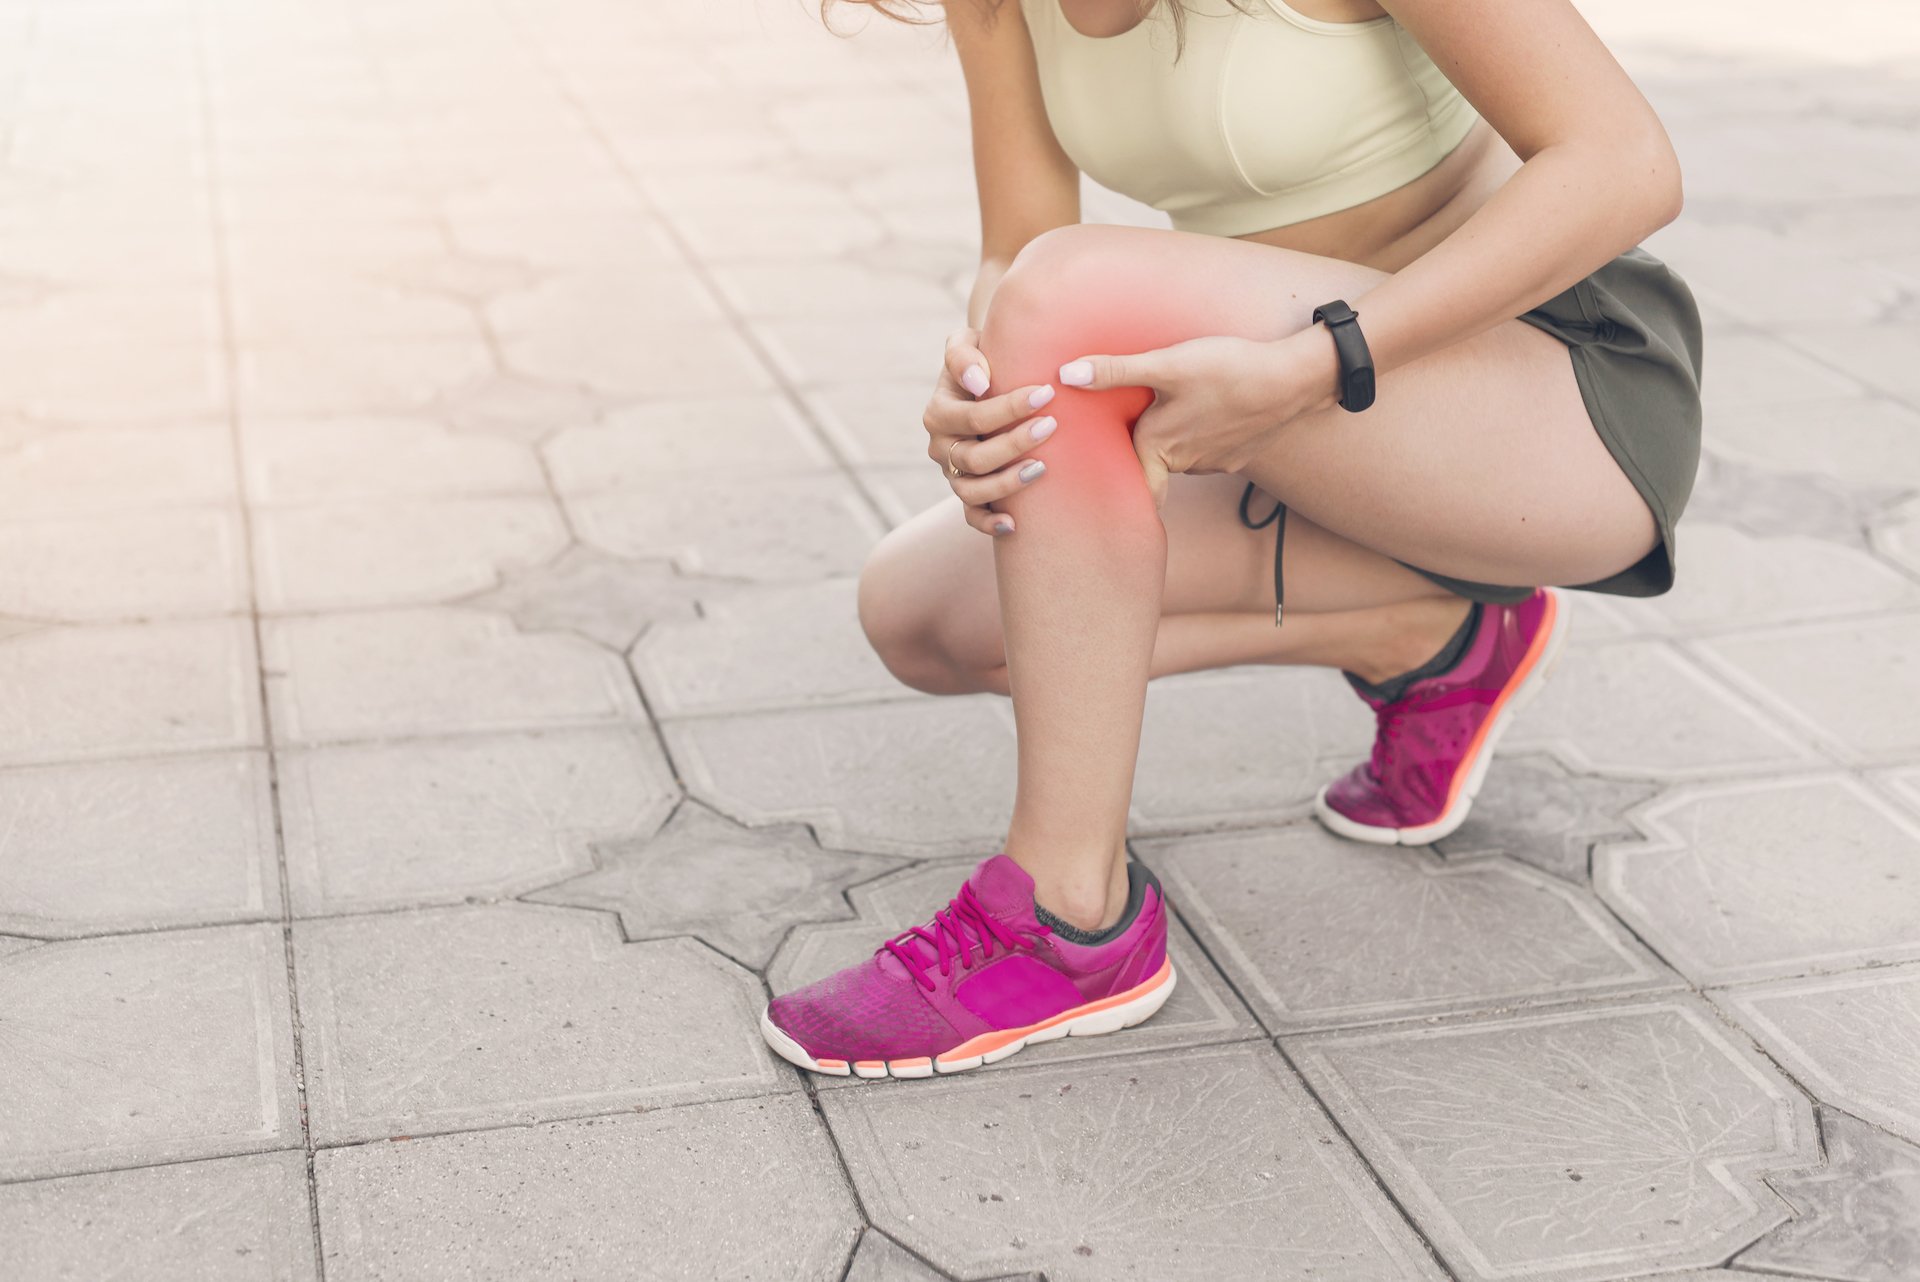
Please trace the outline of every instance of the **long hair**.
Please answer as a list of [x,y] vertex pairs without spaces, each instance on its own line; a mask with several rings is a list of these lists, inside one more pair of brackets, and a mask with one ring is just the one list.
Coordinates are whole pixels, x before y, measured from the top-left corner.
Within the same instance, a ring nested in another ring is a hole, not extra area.
[[[832,31],[832,13],[835,8],[844,4],[870,10],[892,20],[912,25],[933,26],[944,20],[939,12],[944,6],[944,0],[818,0],[823,23]],[[1157,10],[1167,10],[1175,33],[1176,51],[1183,49],[1186,9],[1183,0],[1142,0],[1143,21],[1153,18]],[[1005,0],[971,0],[996,11]],[[1248,12],[1251,0],[1228,0],[1234,8]]]

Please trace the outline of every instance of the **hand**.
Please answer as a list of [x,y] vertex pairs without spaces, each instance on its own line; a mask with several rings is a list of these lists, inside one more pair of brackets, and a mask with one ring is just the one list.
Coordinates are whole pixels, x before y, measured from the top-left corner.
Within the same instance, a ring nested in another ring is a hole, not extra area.
[[[955,331],[947,340],[944,368],[922,422],[931,437],[928,454],[948,475],[951,488],[964,501],[967,524],[987,534],[1013,533],[1013,517],[993,511],[989,505],[1016,492],[1045,474],[1045,464],[1038,460],[1016,461],[1051,435],[1056,425],[1052,417],[1031,417],[1055,396],[1052,385],[1025,386],[986,400],[975,399],[988,391],[990,376],[986,358],[978,351],[979,331],[969,328]],[[962,475],[951,474],[956,466]]]
[[1090,390],[1145,386],[1154,390],[1156,399],[1135,425],[1133,441],[1156,506],[1164,503],[1169,473],[1238,472],[1259,454],[1281,427],[1298,416],[1333,404],[1338,383],[1339,359],[1323,327],[1317,326],[1273,343],[1226,337],[1207,337],[1136,355],[1083,357],[1060,367],[1061,383]]

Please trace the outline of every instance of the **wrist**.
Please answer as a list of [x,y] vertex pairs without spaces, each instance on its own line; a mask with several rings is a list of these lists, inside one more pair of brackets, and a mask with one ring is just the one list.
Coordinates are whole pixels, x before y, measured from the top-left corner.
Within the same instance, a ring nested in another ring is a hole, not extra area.
[[1285,353],[1283,361],[1292,378],[1294,397],[1305,399],[1297,413],[1317,411],[1338,403],[1342,385],[1342,366],[1332,336],[1325,325],[1314,324],[1276,343]]

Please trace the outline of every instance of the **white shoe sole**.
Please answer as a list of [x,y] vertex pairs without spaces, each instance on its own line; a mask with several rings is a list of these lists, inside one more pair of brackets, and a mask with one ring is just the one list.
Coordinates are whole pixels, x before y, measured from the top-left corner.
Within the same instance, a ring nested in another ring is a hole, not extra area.
[[1315,816],[1332,832],[1354,840],[1383,845],[1426,845],[1450,835],[1464,823],[1481,788],[1498,742],[1519,712],[1535,697],[1554,671],[1562,657],[1570,626],[1571,612],[1566,594],[1547,588],[1554,603],[1554,619],[1540,654],[1515,690],[1496,711],[1473,756],[1464,785],[1441,817],[1427,824],[1397,829],[1362,824],[1334,810],[1326,799],[1330,785],[1323,787],[1315,798]]

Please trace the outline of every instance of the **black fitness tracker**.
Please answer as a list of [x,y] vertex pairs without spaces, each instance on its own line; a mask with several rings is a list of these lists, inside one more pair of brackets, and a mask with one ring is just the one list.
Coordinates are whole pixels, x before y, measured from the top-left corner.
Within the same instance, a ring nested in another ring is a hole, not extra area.
[[1349,412],[1360,412],[1371,406],[1375,398],[1375,374],[1372,359],[1355,312],[1343,301],[1336,300],[1315,308],[1312,321],[1325,324],[1333,339],[1341,368],[1341,404]]

